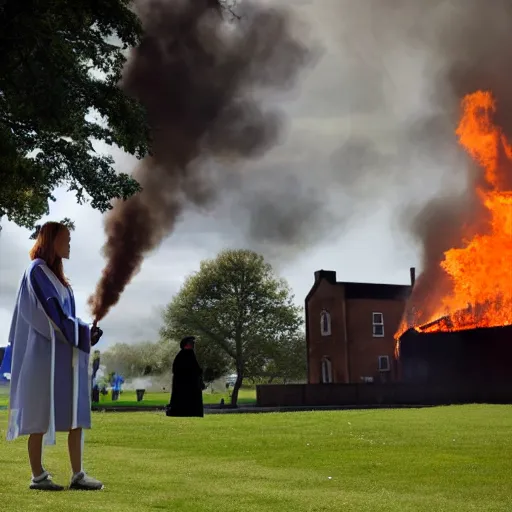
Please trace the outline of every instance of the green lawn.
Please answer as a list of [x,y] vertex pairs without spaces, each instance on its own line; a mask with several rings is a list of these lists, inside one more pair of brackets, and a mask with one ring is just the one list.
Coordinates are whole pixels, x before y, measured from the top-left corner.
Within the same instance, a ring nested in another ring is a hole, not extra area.
[[[136,402],[136,391],[126,391],[121,394],[119,400],[112,402],[110,393],[106,396],[100,396],[100,405],[105,406],[138,406],[142,405],[153,406],[163,406],[169,403],[170,394],[167,392],[146,393],[142,402]],[[230,403],[230,397],[228,393],[212,393],[208,390],[203,393],[203,398],[204,404],[219,404],[221,399],[224,398],[226,404]],[[256,393],[255,389],[241,389],[239,393],[238,405],[253,404],[256,402]],[[8,405],[8,401],[7,390],[0,391],[0,407]]]
[[[202,419],[169,419],[161,413],[94,413],[94,429],[86,434],[86,470],[105,481],[106,489],[99,493],[35,493],[27,489],[29,474],[24,439],[8,444],[5,440],[6,412],[0,413],[0,457],[2,510],[76,512],[135,510],[139,512],[162,510],[201,512],[369,511],[486,512],[512,510],[512,409],[506,406],[466,406],[409,410],[380,410],[247,415],[208,415]],[[58,446],[46,449],[46,465],[54,472],[56,481],[65,482],[69,472],[63,435],[58,437]]]

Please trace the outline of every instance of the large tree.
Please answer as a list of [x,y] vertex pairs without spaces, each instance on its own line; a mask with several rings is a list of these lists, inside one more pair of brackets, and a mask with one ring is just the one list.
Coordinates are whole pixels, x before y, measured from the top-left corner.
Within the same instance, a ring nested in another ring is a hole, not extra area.
[[55,187],[66,185],[76,193],[79,203],[89,196],[92,207],[104,211],[109,208],[112,197],[127,197],[139,189],[138,184],[126,174],[115,174],[111,155],[95,151],[94,140],[117,146],[126,152],[141,157],[147,153],[148,132],[142,107],[126,96],[118,86],[125,59],[126,49],[137,44],[142,31],[137,17],[130,8],[131,0],[2,0],[0,4],[0,218],[4,215],[20,225],[32,228],[35,222],[48,211],[48,205]]
[[232,406],[237,404],[239,390],[245,377],[256,367],[260,368],[268,356],[268,347],[297,336],[302,324],[301,310],[293,302],[293,297],[286,282],[276,277],[271,267],[262,256],[247,250],[226,250],[215,259],[203,261],[198,272],[188,277],[180,291],[165,309],[162,337],[174,339],[191,334],[198,336],[198,345],[209,345],[229,359],[237,374],[237,378],[232,395]]

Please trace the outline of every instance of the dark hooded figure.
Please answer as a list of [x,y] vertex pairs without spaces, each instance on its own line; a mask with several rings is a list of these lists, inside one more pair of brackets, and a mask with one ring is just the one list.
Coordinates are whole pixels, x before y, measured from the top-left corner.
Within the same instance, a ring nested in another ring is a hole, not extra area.
[[183,417],[204,417],[202,392],[205,388],[203,380],[203,371],[198,362],[194,351],[195,343],[195,339],[192,335],[183,339],[180,343],[180,351],[175,358],[172,367],[173,375],[171,396],[170,403],[167,407],[166,412],[166,416]]

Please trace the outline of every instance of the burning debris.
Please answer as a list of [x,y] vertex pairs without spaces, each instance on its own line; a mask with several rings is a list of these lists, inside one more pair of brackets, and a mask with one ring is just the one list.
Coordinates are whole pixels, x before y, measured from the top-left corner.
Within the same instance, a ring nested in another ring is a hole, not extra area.
[[[485,214],[484,229],[466,238],[462,247],[450,249],[444,253],[444,258],[440,265],[441,269],[449,279],[451,289],[440,299],[438,308],[427,319],[422,313],[421,304],[415,304],[414,294],[397,335],[397,356],[401,337],[409,328],[425,333],[459,331],[512,325],[512,192],[509,188],[512,168],[512,146],[502,129],[494,123],[497,107],[491,92],[478,91],[466,96],[462,102],[462,116],[456,132],[461,145],[474,160],[481,170],[480,178],[477,182],[475,192]],[[468,233],[475,233],[476,227],[468,224],[465,228]]]
[[95,293],[89,300],[95,320],[100,321],[118,300],[125,287],[138,271],[144,257],[171,234],[188,204],[203,206],[215,200],[221,188],[216,182],[213,163],[249,160],[260,156],[278,143],[283,119],[277,111],[265,111],[258,98],[264,90],[287,89],[293,85],[301,68],[308,62],[311,54],[304,44],[293,36],[287,12],[243,1],[243,15],[234,21],[225,17],[218,0],[138,0],[136,4],[145,32],[140,45],[134,50],[125,70],[122,87],[145,106],[152,137],[152,155],[144,160],[133,174],[142,187],[142,192],[124,201],[117,201],[105,221],[106,243],[103,250],[107,263]]

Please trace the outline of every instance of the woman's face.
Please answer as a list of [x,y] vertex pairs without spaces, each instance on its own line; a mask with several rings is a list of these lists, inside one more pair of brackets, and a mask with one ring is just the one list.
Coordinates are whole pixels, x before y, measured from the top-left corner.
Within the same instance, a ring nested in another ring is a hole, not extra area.
[[69,259],[70,251],[70,233],[68,229],[61,229],[56,237],[54,242],[54,246],[55,254],[62,259]]

